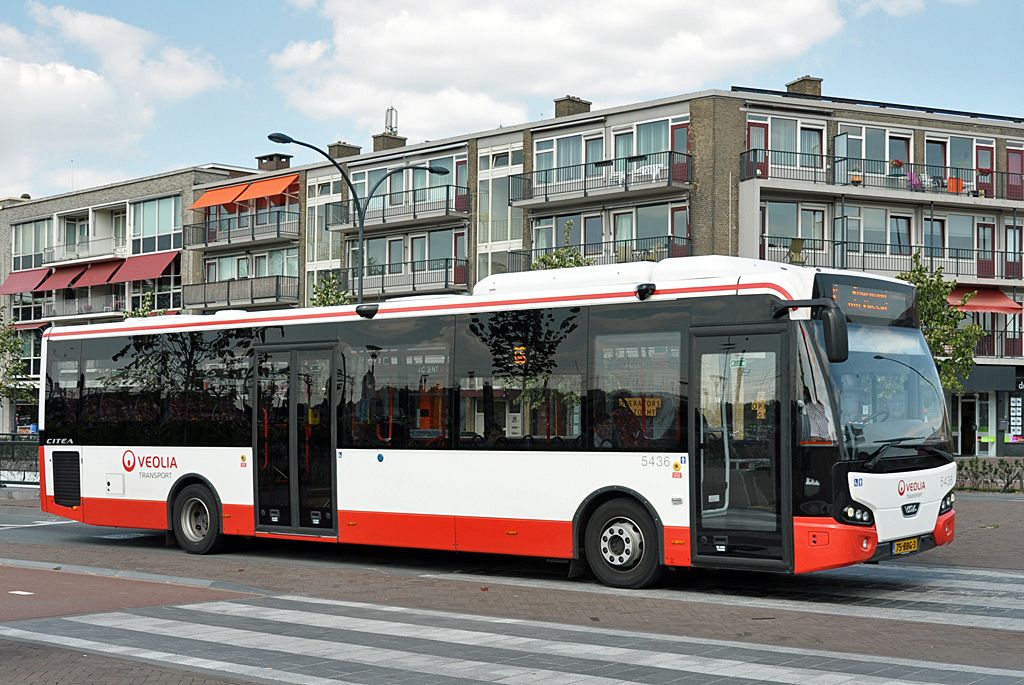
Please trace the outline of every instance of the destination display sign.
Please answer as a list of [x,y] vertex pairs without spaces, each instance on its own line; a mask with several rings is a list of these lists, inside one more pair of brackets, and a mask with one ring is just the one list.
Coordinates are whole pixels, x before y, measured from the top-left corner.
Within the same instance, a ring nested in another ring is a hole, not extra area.
[[850,285],[842,283],[833,283],[832,288],[832,296],[847,314],[858,314],[889,319],[901,316],[908,309],[909,305],[907,293],[866,287],[859,285]]

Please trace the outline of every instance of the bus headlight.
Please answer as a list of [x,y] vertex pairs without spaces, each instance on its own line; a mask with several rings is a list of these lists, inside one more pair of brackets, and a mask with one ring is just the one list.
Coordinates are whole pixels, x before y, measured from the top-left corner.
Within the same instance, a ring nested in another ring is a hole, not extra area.
[[952,510],[953,504],[955,501],[955,494],[951,490],[941,501],[939,512],[939,515],[942,515]]
[[846,522],[858,525],[873,525],[873,518],[870,510],[862,506],[849,506],[842,511],[843,518]]

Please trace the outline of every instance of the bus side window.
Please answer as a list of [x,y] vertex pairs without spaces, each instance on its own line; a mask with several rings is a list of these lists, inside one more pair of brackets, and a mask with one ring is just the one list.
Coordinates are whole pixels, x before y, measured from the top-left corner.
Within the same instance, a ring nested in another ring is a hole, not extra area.
[[94,338],[82,341],[82,368],[83,382],[80,424],[80,437],[82,444],[113,445],[159,445],[159,422],[161,418],[160,390],[164,374],[164,362],[159,335],[136,335],[125,337]]
[[80,401],[80,368],[81,344],[77,341],[65,341],[50,340],[48,347],[48,355],[45,382],[45,427],[47,439],[68,439],[77,443],[79,439],[77,431]]
[[585,449],[582,428],[582,399],[585,395],[587,307],[528,310],[512,310],[461,315],[457,319],[455,380],[458,386],[459,436],[458,447],[468,449],[551,450],[555,451]]
[[634,304],[591,309],[587,450],[647,450],[686,451],[688,440],[686,382],[688,375],[688,316],[684,304],[677,301],[668,303]]

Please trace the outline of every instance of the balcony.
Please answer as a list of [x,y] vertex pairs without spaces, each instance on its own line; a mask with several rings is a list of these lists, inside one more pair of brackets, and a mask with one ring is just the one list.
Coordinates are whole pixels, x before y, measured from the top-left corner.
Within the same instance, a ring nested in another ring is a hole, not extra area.
[[239,218],[233,217],[184,226],[184,238],[185,248],[195,248],[258,242],[281,239],[297,239],[299,235],[299,214],[295,212],[274,211],[268,214],[247,215]]
[[121,312],[126,308],[123,293],[101,295],[81,296],[75,298],[59,299],[45,303],[43,307],[43,318],[69,316],[83,316],[108,313],[108,314]]
[[269,276],[263,277],[187,285],[183,286],[183,299],[185,307],[207,308],[240,306],[298,304],[299,278],[292,276]]
[[[365,225],[369,226],[378,224],[403,225],[410,225],[432,221],[448,216],[469,217],[469,192],[467,187],[445,185],[384,194],[377,194],[370,198],[365,215]],[[355,202],[350,200],[328,204],[327,225],[335,230],[346,230],[358,228]]]
[[976,344],[975,357],[1017,358],[1022,356],[1022,340],[1024,336],[1020,331],[992,330],[986,330],[984,335]]
[[108,256],[115,257],[127,257],[127,244],[124,238],[107,237],[65,245],[58,245],[43,251],[42,264],[51,264],[59,262]]
[[692,175],[690,154],[668,151],[619,158],[615,159],[548,169],[510,176],[510,202],[515,205],[530,205],[562,200],[568,201],[593,195],[605,195],[623,192],[634,192],[644,194],[663,192],[665,188],[677,188],[690,182]]
[[[460,292],[468,290],[467,259],[443,258],[399,263],[392,263],[366,266],[363,280],[364,297],[374,297],[383,298],[404,295],[450,292]],[[350,295],[354,295],[358,290],[357,274],[354,269],[343,270],[341,278],[342,287],[347,288]]]
[[909,271],[912,267],[912,255],[920,250],[922,264],[932,270],[942,267],[944,274],[955,278],[1002,279],[1021,280],[1024,276],[1022,265],[1024,254],[1019,251],[1002,251],[935,247],[916,245],[907,246],[774,236],[761,236],[760,257],[767,260],[812,267],[824,267],[895,275]]
[[910,163],[895,165],[888,161],[756,149],[741,153],[741,181],[753,179],[776,179],[801,181],[817,184],[884,189],[929,194],[1024,201],[1024,174]]
[[[570,247],[579,250],[584,257],[590,260],[592,265],[650,261],[658,262],[671,257],[683,257],[690,256],[689,239],[672,236],[658,237],[584,244]],[[508,272],[529,271],[538,258],[562,248],[539,248],[532,250],[513,250],[508,253]]]

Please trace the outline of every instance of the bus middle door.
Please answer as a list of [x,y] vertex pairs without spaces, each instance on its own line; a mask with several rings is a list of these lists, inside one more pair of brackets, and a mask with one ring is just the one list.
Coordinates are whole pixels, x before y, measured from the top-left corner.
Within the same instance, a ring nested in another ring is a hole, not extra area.
[[790,569],[792,561],[792,547],[790,483],[789,418],[787,357],[788,339],[784,327],[758,326],[753,333],[751,327],[716,327],[695,332],[691,341],[691,366],[693,418],[691,443],[694,447],[691,463],[691,533],[692,565],[741,568]]
[[255,461],[257,530],[273,532],[336,537],[336,504],[334,498],[336,478],[334,453],[335,437],[333,402],[333,349],[288,348],[268,348],[257,349],[256,360],[257,402],[256,411]]

